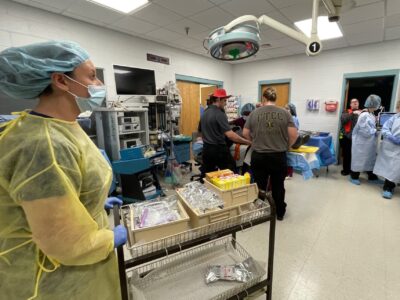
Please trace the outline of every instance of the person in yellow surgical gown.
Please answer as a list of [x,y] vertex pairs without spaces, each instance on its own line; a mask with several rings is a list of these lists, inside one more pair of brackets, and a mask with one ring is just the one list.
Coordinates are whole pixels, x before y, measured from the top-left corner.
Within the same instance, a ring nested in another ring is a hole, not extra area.
[[112,171],[100,152],[76,122],[76,118],[81,112],[90,110],[104,101],[105,87],[97,78],[95,67],[89,58],[88,53],[77,44],[69,41],[50,41],[21,47],[10,48],[0,52],[0,90],[10,97],[9,101],[39,98],[38,104],[33,110],[20,113],[18,117],[3,126],[0,131],[0,298],[9,300],[16,299],[50,299],[54,300],[91,299],[121,299],[117,263],[114,248],[126,242],[126,229],[121,225],[110,231],[104,205],[110,206],[111,199],[106,200],[112,177]]

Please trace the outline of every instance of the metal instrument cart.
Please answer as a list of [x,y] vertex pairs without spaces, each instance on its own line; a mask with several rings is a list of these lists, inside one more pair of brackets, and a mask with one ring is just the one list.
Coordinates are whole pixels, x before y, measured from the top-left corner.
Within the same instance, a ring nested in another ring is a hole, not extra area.
[[[125,261],[122,247],[117,248],[119,271],[121,287],[122,300],[128,300],[128,293],[127,270],[167,256],[214,240],[221,237],[232,235],[232,243],[235,248],[236,233],[243,230],[262,223],[270,222],[269,233],[268,259],[267,278],[241,290],[235,290],[233,295],[226,297],[225,296],[230,294],[224,294],[221,299],[242,299],[259,290],[266,288],[266,300],[272,300],[272,292],[273,271],[276,217],[276,210],[274,202],[271,196],[267,194],[266,201],[262,207],[245,213],[239,216],[233,217],[226,220],[186,231],[169,237],[144,244],[130,246],[126,245],[127,249],[131,252],[133,258]],[[120,218],[125,216],[120,216],[120,209],[114,206],[114,219],[115,225],[120,225]]]

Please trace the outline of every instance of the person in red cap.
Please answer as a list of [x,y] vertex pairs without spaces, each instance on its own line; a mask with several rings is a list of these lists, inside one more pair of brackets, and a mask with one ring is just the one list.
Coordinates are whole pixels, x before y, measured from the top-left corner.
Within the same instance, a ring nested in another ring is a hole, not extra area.
[[227,98],[231,97],[231,95],[227,95],[225,89],[216,89],[213,94],[211,94],[208,102],[208,106],[200,120],[199,131],[201,132],[204,144],[203,153],[202,177],[206,173],[214,171],[218,169],[235,169],[235,163],[226,142],[226,138],[236,143],[241,144],[251,145],[251,142],[241,137],[232,130],[228,122],[228,118],[224,111]]

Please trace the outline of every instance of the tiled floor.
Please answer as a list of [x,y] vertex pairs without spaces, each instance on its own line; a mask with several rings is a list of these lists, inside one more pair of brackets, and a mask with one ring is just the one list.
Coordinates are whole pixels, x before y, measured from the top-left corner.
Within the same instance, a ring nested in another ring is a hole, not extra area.
[[[340,175],[339,168],[331,167],[328,173],[322,172],[320,177],[305,181],[298,175],[286,182],[286,200],[288,204],[288,210],[284,222],[277,222],[273,290],[273,300],[301,300],[358,299],[363,300],[400,299],[400,189],[397,190],[392,200],[386,200],[381,197],[381,186],[372,185],[363,179],[361,186],[352,185],[347,178]],[[268,224],[256,226],[253,230],[238,235],[238,241],[245,246],[256,259],[267,261],[266,252],[268,240]],[[251,299],[265,299],[265,296],[257,295]]]
[[[369,184],[362,174],[360,187],[351,184],[346,177],[341,176],[339,167],[330,167],[328,173],[321,171],[320,177],[305,181],[297,174],[290,180],[286,182],[286,199],[288,207],[284,222],[277,222],[273,289],[273,300],[373,300],[400,300],[400,188],[397,189],[392,200],[386,200],[381,197],[381,186]],[[267,262],[268,230],[270,224],[262,224],[237,235],[239,243],[244,246],[253,257],[262,261]],[[258,300],[265,299],[265,295],[259,294],[249,298]],[[174,191],[169,190],[168,194]]]

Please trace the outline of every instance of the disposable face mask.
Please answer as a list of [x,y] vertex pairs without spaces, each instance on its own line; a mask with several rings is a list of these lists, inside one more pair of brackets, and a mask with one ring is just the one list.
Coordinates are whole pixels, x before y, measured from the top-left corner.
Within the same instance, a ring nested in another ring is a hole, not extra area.
[[84,97],[80,97],[68,91],[68,93],[69,93],[74,96],[77,104],[81,112],[92,111],[97,107],[101,106],[105,98],[106,94],[106,87],[103,85],[100,86],[96,85],[90,85],[86,86],[79,82],[73,79],[66,75],[65,76],[67,77],[71,80],[87,88],[90,96],[89,98]]

